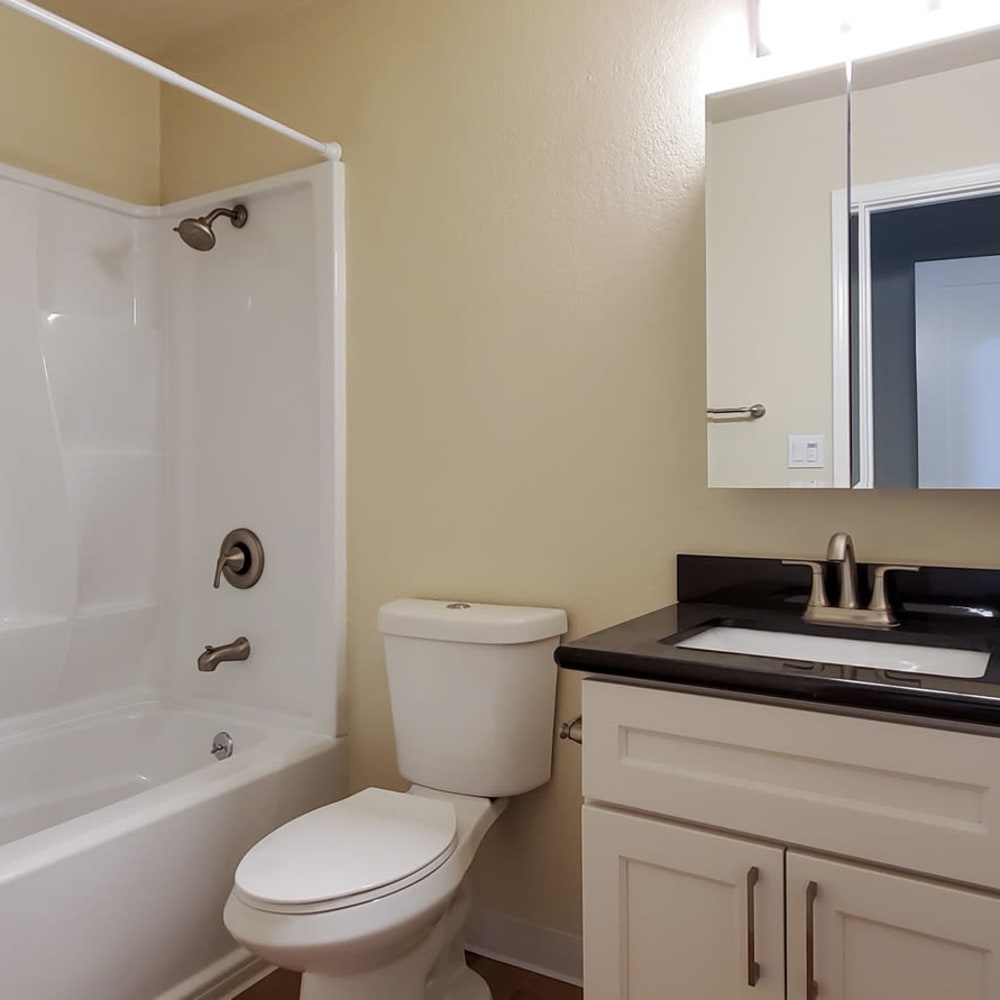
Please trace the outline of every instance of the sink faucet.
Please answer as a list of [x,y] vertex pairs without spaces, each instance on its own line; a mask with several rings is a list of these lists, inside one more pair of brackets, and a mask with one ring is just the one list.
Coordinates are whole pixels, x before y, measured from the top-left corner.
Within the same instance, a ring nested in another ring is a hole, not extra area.
[[899,623],[887,598],[885,578],[890,571],[917,571],[920,567],[904,565],[877,565],[875,569],[870,603],[867,608],[860,608],[857,593],[857,570],[853,540],[847,532],[837,532],[829,540],[827,551],[827,562],[840,567],[839,605],[833,607],[827,599],[825,584],[825,564],[819,561],[797,560],[782,560],[785,565],[804,565],[811,568],[813,577],[811,593],[803,619],[808,623],[883,629],[896,627]]
[[220,662],[231,661],[246,661],[251,653],[251,645],[246,637],[240,637],[231,642],[217,646],[206,645],[205,649],[199,656],[197,662],[198,670],[205,672],[214,671]]
[[850,534],[843,532],[837,532],[830,537],[827,550],[827,562],[840,565],[840,575],[839,608],[844,609],[858,609],[857,588],[857,572],[854,545]]

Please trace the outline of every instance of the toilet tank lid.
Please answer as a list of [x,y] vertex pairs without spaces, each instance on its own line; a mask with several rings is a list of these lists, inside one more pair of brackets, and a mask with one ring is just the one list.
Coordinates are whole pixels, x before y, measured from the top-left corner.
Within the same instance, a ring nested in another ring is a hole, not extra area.
[[531,642],[562,635],[567,631],[567,614],[561,609],[483,604],[460,601],[444,601],[420,599],[400,599],[384,605],[378,611],[378,627],[382,634],[445,641],[491,644],[510,644]]

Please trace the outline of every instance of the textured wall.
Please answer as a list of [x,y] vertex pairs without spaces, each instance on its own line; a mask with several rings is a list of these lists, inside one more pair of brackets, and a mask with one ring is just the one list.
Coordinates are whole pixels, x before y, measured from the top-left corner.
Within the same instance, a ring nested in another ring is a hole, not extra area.
[[159,85],[156,80],[4,7],[0,11],[0,161],[96,191],[141,204],[159,203]]
[[[818,556],[833,529],[852,530],[862,557],[997,565],[996,495],[708,491],[706,480],[702,103],[707,39],[745,10],[742,0],[317,0],[290,15],[176,57],[180,68],[309,132],[344,143],[348,194],[349,650],[353,783],[396,781],[387,694],[375,613],[381,601],[409,594],[564,605],[576,635],[656,607],[674,597],[673,558],[678,551]],[[579,928],[579,749],[558,744],[553,783],[513,805],[485,847],[479,867],[483,906],[567,931]],[[164,96],[164,190],[171,199],[303,163],[299,150],[168,94]],[[578,706],[578,680],[566,675],[561,683],[560,716]]]

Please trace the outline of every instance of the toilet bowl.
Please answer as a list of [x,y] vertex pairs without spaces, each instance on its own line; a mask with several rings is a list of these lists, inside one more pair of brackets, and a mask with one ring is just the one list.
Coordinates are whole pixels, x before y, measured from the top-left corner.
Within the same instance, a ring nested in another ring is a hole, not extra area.
[[[506,801],[445,794],[414,786],[407,794],[372,788],[298,818],[260,841],[241,861],[223,918],[231,934],[245,947],[275,965],[303,972],[302,1000],[429,996],[427,982],[437,979],[440,1000],[471,1000],[490,996],[465,977],[445,988],[465,968],[458,937],[467,914],[468,899],[458,891],[483,837],[506,806]],[[447,964],[449,945],[458,944],[458,963]]]
[[506,806],[507,797],[543,785],[550,774],[555,685],[554,646],[567,625],[564,611],[410,600],[394,602],[380,610],[379,625],[384,634],[400,769],[413,784],[407,793],[371,788],[301,816],[262,839],[240,862],[223,916],[231,935],[247,949],[275,965],[303,972],[300,1000],[490,1000],[490,989],[464,962],[463,932],[471,901],[465,877],[481,841]]

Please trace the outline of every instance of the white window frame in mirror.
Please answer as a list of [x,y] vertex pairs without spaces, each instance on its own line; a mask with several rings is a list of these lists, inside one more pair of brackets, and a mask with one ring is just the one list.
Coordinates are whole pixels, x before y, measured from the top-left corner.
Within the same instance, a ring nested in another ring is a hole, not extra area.
[[851,458],[852,437],[851,416],[851,316],[850,293],[851,270],[850,249],[850,218],[847,189],[832,191],[831,200],[832,274],[832,347],[833,408],[832,425],[832,486],[839,489],[851,488],[852,463]]
[[833,320],[834,441],[833,468],[834,487],[851,488],[850,319],[850,217],[858,216],[858,391],[859,443],[858,450],[859,479],[855,489],[874,489],[874,400],[872,359],[871,218],[877,212],[1000,194],[1000,163],[987,166],[863,185],[852,189],[850,214],[847,210],[847,191],[834,191],[831,201],[833,244],[834,315]]

